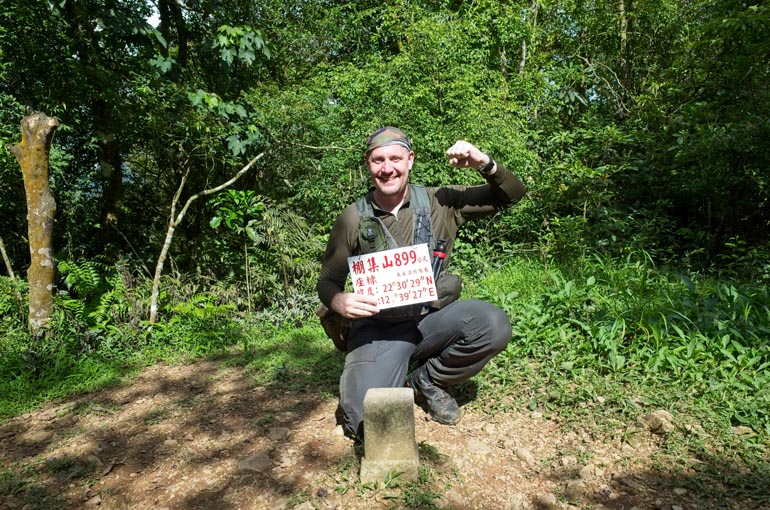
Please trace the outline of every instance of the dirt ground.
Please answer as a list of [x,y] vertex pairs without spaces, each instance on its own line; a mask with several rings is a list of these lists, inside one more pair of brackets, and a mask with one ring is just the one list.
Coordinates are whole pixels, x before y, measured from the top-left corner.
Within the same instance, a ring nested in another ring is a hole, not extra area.
[[[361,457],[350,440],[344,437],[335,417],[337,400],[310,392],[297,393],[253,386],[242,370],[212,360],[181,366],[156,366],[146,370],[127,384],[53,404],[0,425],[0,447],[4,476],[0,489],[0,509],[147,509],[194,510],[427,508],[524,510],[533,509],[638,509],[677,510],[769,508],[767,502],[719,497],[722,492],[710,486],[695,491],[688,470],[671,473],[661,469],[655,455],[661,447],[661,431],[641,430],[633,445],[620,438],[596,438],[590,433],[564,429],[535,411],[487,415],[466,404],[463,420],[455,427],[445,427],[433,421],[415,405],[416,433],[425,480],[415,489],[362,486],[356,481]],[[693,470],[697,470],[698,460],[692,459]]]

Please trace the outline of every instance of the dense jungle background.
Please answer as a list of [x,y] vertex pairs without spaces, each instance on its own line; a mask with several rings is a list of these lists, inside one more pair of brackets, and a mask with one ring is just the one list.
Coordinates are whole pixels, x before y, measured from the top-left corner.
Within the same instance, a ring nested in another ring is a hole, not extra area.
[[[53,401],[121,384],[146,367],[214,356],[246,371],[254,383],[334,396],[342,360],[317,323],[315,284],[324,245],[335,216],[369,187],[362,155],[365,136],[382,125],[397,125],[411,135],[417,157],[411,181],[427,185],[482,183],[478,174],[449,168],[442,153],[457,139],[468,139],[506,165],[528,185],[528,197],[507,212],[466,226],[456,244],[450,269],[464,276],[466,297],[480,297],[497,303],[511,314],[515,332],[509,348],[475,379],[476,401],[484,413],[535,409],[566,423],[621,421],[655,409],[690,418],[704,434],[670,434],[660,466],[676,470],[696,456],[704,466],[689,492],[707,494],[697,508],[717,507],[737,494],[766,509],[770,439],[770,149],[770,7],[766,2],[658,0],[433,1],[237,0],[6,0],[0,10],[0,397],[0,420],[11,420]],[[56,268],[53,315],[43,334],[30,332],[27,271],[30,259],[24,179],[10,147],[20,142],[22,118],[39,111],[59,121],[50,152],[50,184],[56,203],[53,239]],[[0,473],[0,493],[45,509],[56,496],[38,477],[55,472],[39,453],[8,460]],[[216,193],[201,195],[179,214],[191,197],[226,183],[252,162],[240,179]],[[411,503],[397,499],[405,507],[436,508],[434,499]]]

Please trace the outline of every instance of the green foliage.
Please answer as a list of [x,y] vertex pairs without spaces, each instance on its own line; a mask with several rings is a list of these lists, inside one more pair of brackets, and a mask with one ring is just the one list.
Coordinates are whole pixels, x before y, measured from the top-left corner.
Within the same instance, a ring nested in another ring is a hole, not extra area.
[[91,298],[103,288],[105,280],[103,273],[105,270],[105,266],[93,261],[81,261],[80,263],[63,260],[57,263],[57,267],[64,278],[64,283],[69,291],[83,298]]
[[[601,433],[616,436],[619,429],[635,421],[639,416],[661,408],[672,412],[683,429],[704,430],[695,436],[676,431],[665,442],[667,466],[689,456],[712,459],[719,455],[719,466],[730,461],[761,477],[767,470],[766,459],[770,429],[769,371],[770,353],[766,340],[770,319],[769,290],[767,284],[750,280],[719,278],[655,267],[649,254],[641,252],[620,260],[597,256],[578,258],[573,264],[545,265],[531,258],[517,258],[501,270],[489,272],[484,280],[466,286],[466,297],[482,297],[497,303],[511,315],[514,334],[508,349],[493,359],[476,380],[479,388],[478,405],[491,412],[500,409],[534,409],[566,426],[584,430],[588,422]],[[723,480],[758,498],[764,493],[763,482],[727,474]],[[747,427],[755,432],[743,438],[735,437],[735,426]]]
[[99,262],[86,260],[75,261],[62,260],[57,263],[65,288],[57,295],[57,304],[75,320],[85,325],[98,328],[113,324],[127,323],[137,324],[142,313],[141,298],[135,294],[135,289],[128,288],[127,282],[133,281],[124,262],[111,267]]
[[[481,183],[475,173],[450,170],[443,152],[460,137],[472,140],[527,178],[533,163],[532,156],[524,147],[523,127],[518,103],[507,100],[511,90],[493,71],[487,69],[488,53],[475,47],[476,41],[467,30],[469,20],[462,18],[446,18],[444,14],[416,10],[405,19],[394,11],[379,13],[388,21],[381,36],[389,40],[404,41],[396,54],[359,63],[319,67],[315,75],[291,87],[252,91],[249,97],[250,104],[275,140],[290,145],[275,148],[273,155],[285,170],[276,186],[287,187],[306,204],[311,203],[312,219],[328,226],[337,213],[368,187],[368,177],[363,169],[362,148],[365,137],[376,128],[388,124],[398,125],[409,133],[416,148],[417,160],[413,175],[415,180],[428,185],[451,183]],[[314,178],[305,179],[310,168]]]
[[248,148],[261,142],[261,134],[255,125],[248,121],[248,113],[240,102],[223,100],[218,94],[207,92],[198,88],[195,92],[188,92],[187,96],[192,106],[202,115],[201,122],[205,123],[213,121],[220,125],[225,134],[231,133],[226,139],[228,147],[232,155],[236,157],[245,154]]
[[[29,256],[18,242],[16,236],[21,236],[21,232],[16,228],[11,229],[10,226],[22,225],[24,221],[24,210],[21,206],[25,203],[22,176],[17,162],[10,150],[0,150],[0,198],[0,226],[0,235],[11,260],[17,262],[23,260]],[[5,148],[19,143],[21,135],[19,122],[7,122],[3,119],[21,119],[25,108],[10,94],[3,92],[0,87],[0,147]],[[3,52],[0,48],[0,81],[5,81],[10,79],[6,64],[3,63]],[[14,271],[19,268],[14,264]],[[6,274],[4,266],[2,274]]]
[[230,26],[224,25],[219,27],[216,38],[214,43],[214,47],[219,49],[221,58],[230,65],[235,60],[241,61],[246,65],[251,65],[256,59],[257,52],[262,52],[266,58],[270,58],[272,52],[265,43],[263,34],[259,31],[249,26]]
[[209,202],[209,206],[214,210],[214,215],[210,221],[210,226],[215,229],[224,223],[226,227],[234,233],[249,239],[257,244],[263,240],[255,227],[258,223],[262,212],[265,208],[264,200],[253,192],[249,191],[226,190]]
[[[508,350],[496,359],[489,382],[497,380],[497,384],[511,384],[511,373],[531,365],[538,375],[531,375],[539,380],[560,381],[546,391],[546,399],[554,399],[552,410],[590,397],[564,394],[572,379],[577,384],[589,384],[584,391],[608,391],[590,387],[612,385],[627,385],[659,404],[689,412],[692,402],[706,400],[712,404],[713,419],[728,424],[745,424],[758,431],[770,432],[770,404],[768,400],[770,351],[765,341],[770,325],[770,291],[767,286],[750,283],[719,281],[662,270],[651,266],[649,257],[627,258],[623,263],[600,258],[583,259],[578,267],[560,271],[532,270],[531,264],[523,264],[522,269],[496,275],[501,281],[487,281],[471,293],[496,302],[513,317],[514,336]],[[524,395],[530,395],[539,382],[519,381],[529,387]],[[607,377],[600,385],[595,377]],[[539,295],[531,291],[533,287],[541,289]],[[625,412],[635,412],[633,405]],[[491,289],[514,289],[502,292]]]
[[[235,240],[243,256],[243,266],[250,309],[253,289],[256,293],[254,300],[260,308],[277,299],[282,294],[282,299],[288,299],[293,295],[303,293],[313,285],[322,248],[321,240],[316,231],[303,217],[291,208],[250,191],[227,190],[210,201],[209,205],[213,213],[210,226],[216,229],[224,226],[232,234],[216,238],[214,242],[221,253],[227,253]],[[233,271],[239,271],[239,267],[233,267]]]
[[248,348],[242,351],[232,362],[244,366],[256,383],[261,385],[278,384],[288,389],[297,390],[312,390],[327,396],[336,394],[344,356],[339,353],[324,334],[314,322],[310,326],[299,327],[295,324],[277,328],[256,322],[251,324],[244,324],[243,334],[249,338]]
[[[336,215],[369,185],[360,156],[364,136],[383,124],[398,124],[411,134],[418,154],[413,179],[426,184],[480,184],[474,173],[449,170],[442,152],[457,138],[472,140],[523,177],[531,192],[526,201],[495,220],[495,231],[487,225],[468,225],[465,242],[476,250],[507,251],[523,242],[544,242],[534,248],[547,257],[571,257],[591,250],[618,257],[643,247],[658,263],[683,259],[701,269],[714,264],[726,266],[736,238],[748,244],[746,249],[764,246],[768,237],[766,159],[763,142],[768,136],[767,67],[755,64],[768,55],[767,6],[757,3],[632,2],[623,13],[615,1],[540,3],[459,2],[329,3],[270,1],[256,5],[203,3],[183,15],[170,4],[156,29],[146,22],[154,7],[142,0],[72,6],[12,1],[0,15],[19,30],[0,31],[0,128],[3,140],[14,140],[24,108],[41,109],[63,121],[56,140],[54,183],[59,213],[56,244],[73,260],[108,251],[112,262],[129,252],[147,264],[163,241],[166,212],[184,176],[187,180],[181,198],[227,176],[253,151],[266,151],[266,166],[246,189],[302,211],[302,217],[326,231]],[[178,270],[209,275],[228,273],[232,261],[241,259],[240,246],[230,248],[223,267],[202,232],[209,219],[203,211],[189,211],[189,223],[176,232]],[[1,164],[0,217],[13,226],[24,222],[24,205],[20,176],[7,152]],[[26,260],[24,238],[5,234],[14,262]],[[481,247],[482,232],[493,240]]]
[[[524,405],[562,416],[633,417],[644,408],[663,406],[695,417],[717,438],[731,425],[746,424],[763,437],[768,434],[768,286],[770,280],[767,140],[770,136],[768,5],[757,2],[625,2],[630,12],[620,13],[617,2],[325,2],[199,3],[178,16],[166,11],[157,29],[146,24],[153,7],[143,0],[62,4],[11,0],[0,15],[0,41],[0,143],[19,140],[19,119],[28,110],[42,110],[62,121],[52,151],[52,184],[59,209],[55,231],[61,277],[51,338],[33,345],[26,331],[26,283],[0,277],[0,410],[8,416],[48,399],[111,383],[144,364],[226,351],[239,344],[257,380],[333,391],[341,361],[318,329],[307,329],[316,300],[313,290],[323,239],[337,214],[370,186],[361,156],[364,137],[380,125],[397,124],[410,133],[417,151],[413,180],[428,185],[482,183],[475,173],[449,169],[443,151],[459,137],[476,143],[523,178],[530,191],[523,203],[491,219],[470,224],[457,240],[451,266],[465,276],[466,294],[496,301],[514,318],[514,342],[478,377],[482,391],[495,392],[494,406]],[[150,333],[143,327],[150,285],[138,268],[154,263],[167,227],[169,204],[227,178],[253,151],[265,151],[265,166],[202,209],[191,210],[177,233],[161,300],[163,318]],[[0,226],[15,270],[27,261],[23,183],[13,156],[0,152]],[[431,491],[402,495],[415,505],[431,505]],[[326,370],[322,379],[314,379],[313,363]],[[119,220],[105,224],[109,204]],[[108,258],[96,258],[107,246],[116,247]],[[759,448],[739,454],[755,460]]]
[[661,211],[685,229],[679,241],[681,251],[701,248],[701,261],[710,265],[733,237],[757,239],[767,236],[766,205],[768,199],[766,177],[756,170],[767,166],[767,152],[758,150],[770,132],[766,121],[770,104],[766,85],[769,69],[753,64],[770,54],[770,42],[760,34],[769,29],[767,5],[714,2],[699,8],[684,8],[682,14],[686,22],[682,28],[682,44],[647,92],[640,120],[651,128],[650,136],[646,137],[645,146],[660,149],[651,151],[642,161],[644,171],[632,177],[632,189],[649,189],[649,195],[667,197],[669,206]]
[[153,328],[152,341],[157,345],[174,349],[184,353],[201,354],[220,351],[237,339],[238,325],[232,321],[233,306],[226,304],[218,304],[216,296],[208,294],[193,295],[186,301],[175,304],[168,309],[171,315],[168,321],[157,325]]
[[25,309],[27,302],[26,298],[28,290],[28,286],[26,281],[16,279],[12,280],[8,277],[0,277],[0,323],[2,328],[12,329],[25,323],[28,310]]

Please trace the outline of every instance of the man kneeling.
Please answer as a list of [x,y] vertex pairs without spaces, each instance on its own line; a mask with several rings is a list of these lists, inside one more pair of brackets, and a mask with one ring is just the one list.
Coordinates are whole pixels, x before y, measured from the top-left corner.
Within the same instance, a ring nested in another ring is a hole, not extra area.
[[[519,201],[525,195],[525,187],[517,177],[473,144],[460,140],[446,151],[449,166],[477,170],[487,183],[476,186],[451,186],[424,188],[408,184],[415,158],[410,139],[398,128],[386,127],[373,132],[366,140],[365,162],[374,186],[365,196],[350,206],[336,219],[325,252],[317,288],[322,304],[352,322],[347,336],[345,365],[340,381],[340,403],[344,416],[345,433],[354,437],[363,437],[363,401],[368,388],[401,387],[406,382],[425,399],[431,415],[439,424],[454,425],[461,419],[461,412],[455,400],[446,390],[448,386],[467,380],[482,370],[491,358],[506,348],[512,334],[509,318],[500,308],[481,300],[459,300],[459,282],[444,271],[437,281],[440,299],[428,306],[410,306],[379,310],[377,298],[344,290],[348,272],[348,257],[382,249],[373,240],[386,239],[389,247],[403,247],[427,241],[433,251],[437,239],[446,241],[447,262],[458,230],[466,221],[494,214]],[[407,375],[411,360],[417,368]],[[367,222],[366,232],[362,233],[361,222]],[[420,229],[427,224],[427,235]]]

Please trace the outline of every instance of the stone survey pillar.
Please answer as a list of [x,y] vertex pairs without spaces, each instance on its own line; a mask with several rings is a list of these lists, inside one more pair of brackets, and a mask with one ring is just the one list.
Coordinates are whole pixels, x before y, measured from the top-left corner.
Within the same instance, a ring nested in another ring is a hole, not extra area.
[[413,390],[409,388],[374,388],[368,390],[364,399],[364,456],[361,462],[360,483],[376,481],[384,482],[389,474],[395,471],[401,473],[400,479],[411,480],[418,480],[419,457],[415,437],[414,404]]

